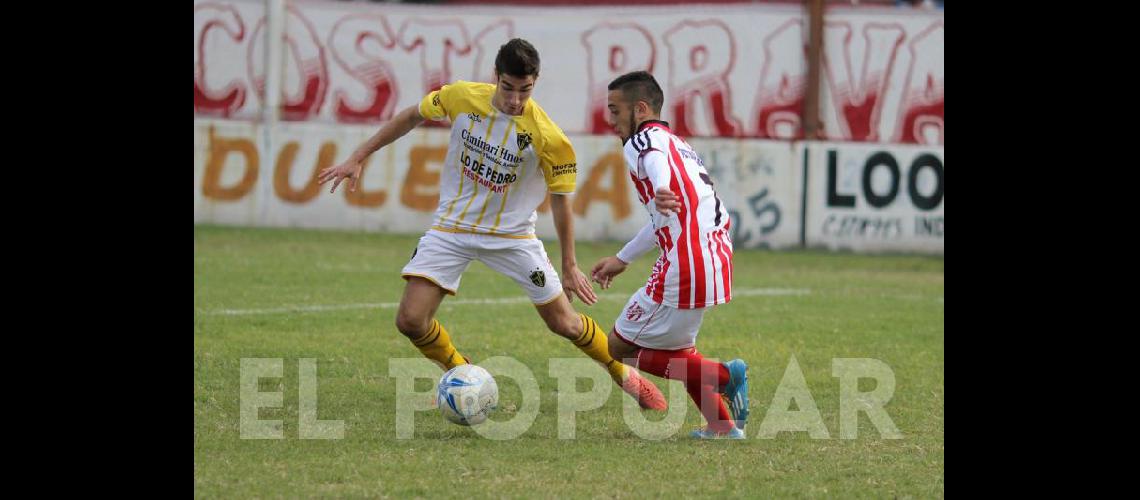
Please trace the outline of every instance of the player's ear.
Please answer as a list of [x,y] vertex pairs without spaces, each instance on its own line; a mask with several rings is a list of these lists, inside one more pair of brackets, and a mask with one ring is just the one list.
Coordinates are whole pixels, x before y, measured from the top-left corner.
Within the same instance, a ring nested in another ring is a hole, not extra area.
[[648,115],[650,110],[648,103],[642,100],[640,100],[635,103],[634,108],[635,115]]

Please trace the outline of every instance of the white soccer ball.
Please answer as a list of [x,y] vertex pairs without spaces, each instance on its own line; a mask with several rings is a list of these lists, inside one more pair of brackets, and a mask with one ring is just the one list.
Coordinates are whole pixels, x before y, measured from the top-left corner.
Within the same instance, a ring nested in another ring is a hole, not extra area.
[[485,421],[490,411],[497,407],[498,397],[497,384],[489,372],[477,365],[465,364],[456,367],[443,374],[437,387],[437,398],[438,406],[444,418],[453,423],[465,426],[475,425]]

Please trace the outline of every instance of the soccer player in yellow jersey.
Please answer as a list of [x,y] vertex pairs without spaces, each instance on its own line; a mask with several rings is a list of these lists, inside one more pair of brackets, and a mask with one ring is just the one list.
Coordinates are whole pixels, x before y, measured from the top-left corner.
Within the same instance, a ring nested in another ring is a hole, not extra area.
[[[644,407],[664,411],[667,403],[658,388],[609,354],[607,334],[589,316],[576,312],[569,302],[575,294],[589,306],[598,300],[589,281],[576,264],[570,199],[576,180],[576,155],[566,135],[530,97],[539,73],[539,55],[529,42],[516,38],[501,46],[495,61],[496,84],[458,81],[430,93],[417,105],[401,111],[341,164],[320,171],[319,183],[333,181],[331,192],[347,178],[349,189],[355,191],[366,158],[407,133],[426,119],[449,119],[452,125],[447,155],[440,176],[440,197],[433,224],[423,237],[402,273],[406,283],[395,326],[427,357],[449,369],[469,361],[457,351],[444,327],[433,317],[444,297],[457,292],[462,274],[474,259],[513,279],[523,288],[550,330],[564,337],[607,369],[612,379]],[[550,192],[551,210],[561,249],[563,283],[551,265],[542,243],[535,237],[536,208]]]

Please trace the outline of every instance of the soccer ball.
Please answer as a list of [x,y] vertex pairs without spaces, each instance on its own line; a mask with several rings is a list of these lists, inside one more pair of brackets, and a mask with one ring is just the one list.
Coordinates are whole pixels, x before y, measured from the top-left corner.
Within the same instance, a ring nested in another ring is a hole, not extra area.
[[498,389],[495,380],[484,368],[470,364],[464,364],[451,369],[442,375],[437,388],[437,402],[443,417],[450,422],[465,426],[475,425],[485,421],[490,411],[497,407],[498,397]]

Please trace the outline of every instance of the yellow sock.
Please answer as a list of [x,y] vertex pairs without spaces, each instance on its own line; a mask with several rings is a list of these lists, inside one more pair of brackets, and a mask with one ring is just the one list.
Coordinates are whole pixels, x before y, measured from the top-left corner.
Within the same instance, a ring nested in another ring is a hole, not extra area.
[[447,332],[437,320],[433,319],[427,334],[419,339],[412,341],[424,356],[445,366],[445,369],[450,369],[463,364],[467,364],[466,360],[459,354],[453,345]]
[[590,317],[580,313],[583,324],[583,333],[572,342],[587,355],[604,366],[610,374],[612,379],[619,385],[625,380],[628,368],[621,362],[611,357],[608,348],[607,334],[599,328],[595,321]]

